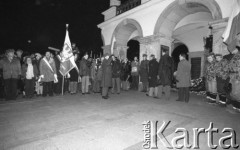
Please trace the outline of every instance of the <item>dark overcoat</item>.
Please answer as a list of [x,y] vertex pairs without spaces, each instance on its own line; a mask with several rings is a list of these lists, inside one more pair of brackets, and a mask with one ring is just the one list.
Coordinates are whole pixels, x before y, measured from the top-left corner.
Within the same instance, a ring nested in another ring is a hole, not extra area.
[[112,64],[111,66],[112,59],[110,56],[109,59],[104,59],[102,63],[102,79],[101,86],[104,87],[111,87],[112,85]]
[[8,58],[6,57],[1,60],[0,61],[0,69],[4,70],[3,71],[3,79],[15,78],[16,80],[21,74],[21,65],[19,59],[15,58],[12,58],[14,59],[10,62]]
[[181,60],[178,65],[176,76],[177,82],[177,86],[178,88],[185,87],[190,87],[191,85],[191,65],[188,61],[184,59],[185,60]]
[[114,61],[112,61],[112,77],[115,78],[120,78],[121,72],[121,68],[122,70],[121,65],[121,64],[119,60],[117,59]]
[[140,73],[140,81],[143,82],[148,82],[148,73],[149,61],[147,60],[142,60],[140,66],[139,75]]
[[157,79],[158,73],[158,67],[159,65],[157,61],[155,60],[157,59],[153,59],[149,61],[149,75],[148,73],[149,77],[149,87],[157,87],[158,85]]
[[172,83],[173,79],[174,68],[174,64],[172,58],[168,55],[166,54],[162,56],[159,63],[158,73],[159,77],[159,84],[164,86],[169,85],[169,87]]
[[80,76],[90,76],[90,72],[91,72],[90,68],[91,66],[89,62],[87,61],[89,60],[87,60],[83,57],[81,61],[80,60],[80,65],[79,72]]
[[121,72],[121,77],[120,77],[122,81],[126,81],[128,79],[131,74],[131,66],[129,62],[124,63],[126,62],[122,62],[121,65],[121,69],[122,67]]

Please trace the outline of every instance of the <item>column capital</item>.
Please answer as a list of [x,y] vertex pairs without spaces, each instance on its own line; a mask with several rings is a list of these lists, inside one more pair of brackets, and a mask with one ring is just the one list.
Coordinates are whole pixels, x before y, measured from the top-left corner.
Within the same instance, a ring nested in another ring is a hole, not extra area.
[[117,43],[116,46],[116,48],[118,48],[127,50],[129,47],[125,45],[122,45]]
[[160,35],[150,35],[152,36],[148,36],[140,38],[139,39],[140,44],[144,44],[145,45],[150,44],[154,42],[159,42],[161,37]]
[[173,38],[165,35],[161,33],[156,34],[158,35],[145,36],[147,37],[139,38],[138,42],[139,40],[140,44],[146,45],[150,44],[154,42],[159,42],[160,43],[162,39],[167,40],[171,42],[175,41],[174,40]]
[[106,45],[101,47],[103,50],[103,54],[108,53],[110,54],[111,52],[111,45]]

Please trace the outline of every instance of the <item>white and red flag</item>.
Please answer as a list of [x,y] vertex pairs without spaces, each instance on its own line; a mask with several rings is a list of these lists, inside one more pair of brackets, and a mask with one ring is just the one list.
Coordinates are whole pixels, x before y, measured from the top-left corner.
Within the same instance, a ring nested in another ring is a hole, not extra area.
[[233,2],[231,17],[230,15],[227,26],[223,34],[223,42],[228,46],[228,50],[232,52],[235,48],[237,43],[237,38],[236,38],[237,36],[240,32],[240,0],[234,0],[234,4]]
[[64,76],[66,76],[69,72],[71,70],[74,68],[76,68],[78,71],[78,68],[75,62],[74,57],[72,50],[71,44],[68,31],[68,23],[66,26],[66,33],[63,49],[61,53],[60,59],[61,61],[60,69],[60,73]]

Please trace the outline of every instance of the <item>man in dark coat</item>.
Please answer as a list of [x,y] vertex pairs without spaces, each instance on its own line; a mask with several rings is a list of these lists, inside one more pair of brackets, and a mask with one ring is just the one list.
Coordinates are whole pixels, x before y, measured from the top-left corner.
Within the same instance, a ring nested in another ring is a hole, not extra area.
[[121,75],[120,79],[121,77],[122,88],[124,91],[128,91],[129,89],[129,81],[131,73],[131,67],[129,62],[127,58],[126,58],[122,61],[121,66]]
[[102,90],[102,97],[103,99],[107,99],[109,98],[108,95],[108,91],[109,89],[112,85],[112,67],[111,65],[112,59],[107,52],[104,56],[105,56],[105,57],[102,63],[102,80],[101,84]]
[[[17,84],[18,88],[18,94],[23,94],[24,97],[25,95],[24,86],[24,82],[21,78],[19,79],[18,80],[18,86]],[[23,52],[23,50],[19,49],[18,49],[16,52],[16,57],[20,62],[21,67],[24,63]]]
[[[56,69],[56,71],[58,79],[59,82],[55,83],[54,83],[53,87],[54,91],[54,93],[58,95],[61,94],[62,90],[62,77],[63,77],[59,70],[60,70],[61,61],[59,60],[61,59],[59,55],[57,54],[54,58]],[[66,87],[65,86],[66,84],[64,84],[64,93],[66,91]]]
[[[6,96],[6,100],[16,100],[17,94],[17,84],[19,79],[21,75],[21,67],[19,59],[15,58],[14,55],[14,50],[12,49],[10,49],[6,51],[6,57],[1,60],[0,63],[0,69],[4,70],[3,71],[3,75],[4,83],[5,88],[4,88]],[[2,88],[1,90],[3,90]]]
[[172,59],[169,55],[169,51],[167,50],[163,50],[162,55],[162,57],[160,59],[158,71],[158,79],[159,84],[158,91],[158,97],[161,98],[162,98],[162,92],[164,91],[165,96],[166,100],[169,100],[170,98],[170,90],[172,82],[174,70],[174,64]]
[[79,67],[80,72],[81,73],[79,73],[82,79],[82,92],[83,96],[85,94],[89,94],[89,89],[90,81],[89,76],[90,78],[90,70],[91,72],[90,68],[91,66],[89,62],[88,61],[88,54],[86,53],[83,57],[80,63],[80,69]]
[[140,77],[140,83],[141,81],[143,85],[143,89],[142,92],[147,92],[148,88],[148,73],[149,61],[147,59],[147,55],[145,54],[143,54],[143,60],[141,62],[139,71]]
[[116,56],[112,56],[113,61],[112,62],[112,92],[114,95],[115,91],[115,86],[117,89],[117,94],[120,94],[120,90],[121,86],[120,83],[121,83],[120,79],[121,71],[121,65],[120,61],[116,58],[114,57]]
[[177,101],[180,101],[188,103],[189,101],[189,88],[191,85],[191,65],[186,59],[186,55],[185,53],[181,53],[179,57],[180,61],[178,65],[177,71],[174,73],[176,77],[177,81],[177,87],[179,88],[178,93],[178,97]]
[[138,90],[139,78],[139,69],[140,63],[138,62],[138,58],[136,57],[134,57],[134,60],[131,64],[131,71],[132,81],[131,88],[135,90]]
[[149,72],[148,76],[149,82],[149,94],[145,94],[148,96],[152,96],[150,97],[154,96],[152,97],[157,98],[158,90],[157,86],[158,86],[157,82],[158,70],[158,63],[155,57],[156,56],[152,54],[150,57],[149,66]]

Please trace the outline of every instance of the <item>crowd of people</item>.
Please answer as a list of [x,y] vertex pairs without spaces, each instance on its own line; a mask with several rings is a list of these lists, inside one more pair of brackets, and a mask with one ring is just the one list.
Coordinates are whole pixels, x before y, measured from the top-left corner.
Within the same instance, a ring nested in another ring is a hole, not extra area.
[[[81,93],[83,95],[93,93],[100,93],[103,99],[109,99],[109,93],[119,94],[123,91],[127,91],[130,89],[138,91],[145,92],[147,97],[170,100],[171,87],[175,80],[178,90],[178,97],[177,101],[180,101],[188,103],[191,84],[191,64],[187,61],[185,52],[179,55],[180,61],[176,71],[175,69],[174,62],[168,50],[163,50],[161,58],[158,62],[154,54],[150,55],[149,61],[146,53],[142,55],[142,60],[140,63],[137,56],[131,63],[127,58],[121,60],[115,56],[107,53],[99,58],[91,58],[87,53],[80,59],[78,50],[73,51],[75,62],[77,66],[70,71],[66,76],[62,76],[60,71],[61,63],[61,52],[54,54],[48,51],[43,56],[39,53],[28,55],[23,57],[23,50],[18,50],[8,49],[0,60],[1,80],[0,87],[1,85],[1,97],[7,100],[14,100],[21,95],[26,98],[33,98],[37,96],[50,96],[59,95],[67,92],[73,94]],[[220,54],[210,53],[207,57],[208,62],[205,73],[206,89],[206,98],[208,103],[212,104],[216,104],[223,107],[231,103],[236,111],[240,112],[240,55],[240,50],[238,46],[236,50],[233,54],[224,57]],[[217,102],[217,94],[219,98]]]
[[[207,89],[206,90],[206,98],[208,103],[211,104],[217,104],[222,107],[226,107],[230,103],[235,111],[240,112],[240,48],[238,45],[235,50],[231,53],[227,55],[223,56],[221,54],[217,54],[211,53],[207,56],[207,61],[208,61],[205,74],[206,84]],[[218,97],[219,100],[217,100],[217,95]]]

